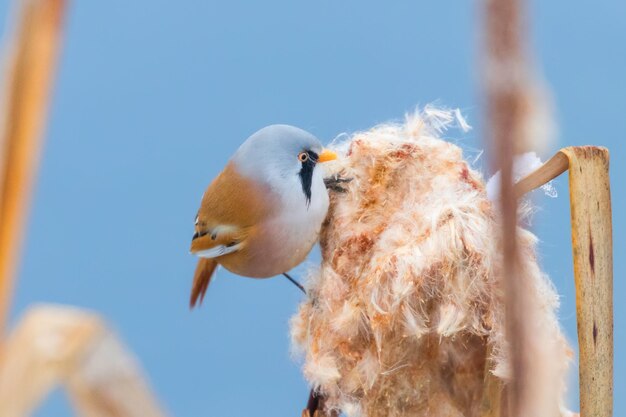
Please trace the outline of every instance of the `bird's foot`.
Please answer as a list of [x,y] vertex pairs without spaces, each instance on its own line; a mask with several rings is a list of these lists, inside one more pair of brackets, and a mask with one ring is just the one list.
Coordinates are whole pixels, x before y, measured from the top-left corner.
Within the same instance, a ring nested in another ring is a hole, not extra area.
[[296,286],[305,294],[306,294],[306,291],[304,287],[296,280],[287,273],[283,273],[283,277],[284,276],[292,283]]
[[328,190],[343,193],[347,192],[347,188],[342,187],[341,185],[351,182],[354,178],[348,178],[342,177],[339,173],[332,176],[325,178],[324,182]]

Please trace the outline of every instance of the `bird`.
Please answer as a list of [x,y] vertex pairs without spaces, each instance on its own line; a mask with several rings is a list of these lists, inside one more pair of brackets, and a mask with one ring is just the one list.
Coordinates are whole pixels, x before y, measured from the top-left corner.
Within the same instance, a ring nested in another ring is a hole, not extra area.
[[293,281],[286,273],[304,260],[318,239],[321,227],[329,209],[329,196],[327,188],[336,189],[343,179],[325,179],[319,164],[338,159],[336,153],[323,147],[319,140],[311,133],[290,125],[278,124],[265,127],[252,134],[236,151],[224,168],[210,184],[204,193],[196,216],[190,252],[199,257],[193,280],[190,298],[190,308],[201,302],[218,265],[238,275],[253,278],[267,278],[282,274]]

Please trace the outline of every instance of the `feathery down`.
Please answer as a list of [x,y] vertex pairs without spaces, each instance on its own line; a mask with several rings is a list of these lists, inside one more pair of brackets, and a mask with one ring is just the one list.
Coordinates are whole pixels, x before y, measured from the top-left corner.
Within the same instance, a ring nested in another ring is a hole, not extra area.
[[[504,333],[504,311],[502,292],[498,279],[499,269],[498,215],[487,196],[482,176],[467,164],[458,146],[440,139],[440,135],[454,122],[462,128],[467,126],[455,111],[428,108],[407,117],[406,123],[382,125],[353,135],[335,148],[343,156],[332,168],[345,177],[354,179],[346,185],[347,193],[333,193],[328,217],[322,229],[321,242],[323,261],[319,270],[312,271],[307,284],[308,295],[291,322],[292,341],[295,349],[304,355],[304,376],[314,388],[325,397],[326,411],[342,411],[348,416],[478,416],[482,400],[485,368],[506,385],[508,374],[507,345]],[[558,298],[548,278],[539,268],[535,251],[536,237],[527,231],[519,229],[522,276],[538,311],[528,312],[536,327],[537,343],[541,344],[546,372],[544,380],[537,382],[539,389],[550,390],[556,408],[562,406],[565,376],[571,353],[559,327],[555,312],[558,306]]]

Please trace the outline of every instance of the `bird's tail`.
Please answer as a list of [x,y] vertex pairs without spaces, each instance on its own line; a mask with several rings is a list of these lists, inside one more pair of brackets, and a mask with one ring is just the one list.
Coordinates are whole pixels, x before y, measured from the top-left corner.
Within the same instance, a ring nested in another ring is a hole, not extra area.
[[198,262],[194,275],[190,299],[190,308],[194,308],[196,304],[201,304],[213,275],[217,266],[217,262],[213,259],[201,258]]

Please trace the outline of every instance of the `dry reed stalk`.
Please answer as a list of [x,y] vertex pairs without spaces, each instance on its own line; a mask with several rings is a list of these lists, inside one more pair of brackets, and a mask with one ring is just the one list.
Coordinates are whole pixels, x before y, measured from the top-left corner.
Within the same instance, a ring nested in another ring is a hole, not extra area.
[[580,396],[581,417],[612,417],[613,397],[613,302],[612,219],[609,174],[609,154],[606,148],[588,146],[563,148],[539,169],[516,184],[516,194],[520,195],[553,179],[569,168],[572,239],[576,293],[579,347]]
[[[503,381],[495,376],[491,371],[496,365],[493,359],[487,359],[485,363],[483,390],[480,411],[480,417],[502,417],[502,402],[504,390],[504,385]],[[492,358],[494,353],[490,351],[487,355],[488,358]]]
[[23,231],[40,151],[46,113],[60,42],[63,16],[65,8],[65,0],[22,0],[17,26],[13,38],[7,43],[5,51],[6,62],[3,97],[2,122],[0,138],[0,331],[4,331],[6,324],[13,284],[23,236]]
[[79,415],[89,417],[157,417],[164,416],[143,378],[141,370],[133,357],[98,316],[72,307],[45,305],[31,308],[12,332],[6,343],[5,354],[8,359],[0,365],[0,415],[4,417],[22,417],[30,414],[40,402],[56,385],[65,384],[70,398]]
[[568,156],[570,167],[570,197],[575,280],[577,297],[577,313],[580,356],[580,407],[582,417],[612,417],[613,397],[613,319],[612,219],[608,170],[609,164],[608,150],[591,147],[575,147],[562,150]]

